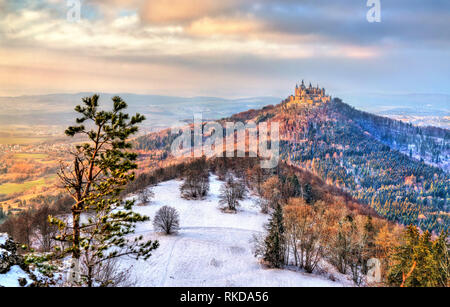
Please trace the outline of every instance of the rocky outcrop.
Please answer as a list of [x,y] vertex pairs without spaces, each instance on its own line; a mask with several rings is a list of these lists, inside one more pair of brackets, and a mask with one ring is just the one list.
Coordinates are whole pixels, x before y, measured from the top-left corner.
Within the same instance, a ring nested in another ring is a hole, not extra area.
[[23,257],[17,254],[17,245],[14,241],[9,238],[7,234],[0,233],[0,287],[27,287],[36,285],[35,281],[36,279],[34,275],[30,271],[28,266],[25,262]]

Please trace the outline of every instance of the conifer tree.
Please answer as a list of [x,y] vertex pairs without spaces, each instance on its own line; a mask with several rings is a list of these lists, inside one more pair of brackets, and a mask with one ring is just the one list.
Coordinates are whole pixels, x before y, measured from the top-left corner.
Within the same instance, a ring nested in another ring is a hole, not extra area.
[[433,245],[433,251],[434,251],[433,255],[437,268],[437,284],[441,287],[450,287],[450,244],[448,238],[448,233],[443,231]]
[[283,266],[285,258],[285,244],[283,215],[282,206],[278,203],[267,226],[268,233],[265,242],[265,247],[264,260],[269,263],[272,267],[279,268]]
[[64,187],[73,199],[75,204],[71,207],[72,217],[69,221],[53,217],[49,221],[59,227],[59,234],[56,239],[69,246],[60,252],[60,257],[71,254],[73,270],[72,284],[79,285],[93,286],[97,285],[104,286],[111,281],[105,280],[96,280],[95,272],[100,272],[99,267],[117,258],[126,255],[146,259],[150,256],[152,251],[158,247],[158,242],[143,241],[141,237],[129,238],[134,232],[136,223],[149,219],[132,211],[134,200],[121,201],[120,193],[126,185],[134,179],[133,170],[137,168],[136,160],[138,155],[132,152],[129,137],[138,132],[138,124],[145,120],[144,116],[137,114],[131,117],[123,111],[127,108],[127,104],[119,97],[113,97],[113,111],[104,111],[99,108],[99,95],[83,98],[83,105],[78,105],[74,110],[81,115],[76,121],[77,125],[69,127],[65,132],[70,137],[80,136],[85,143],[77,145],[73,153],[73,165],[62,164],[58,175]]
[[404,236],[405,243],[398,247],[397,251],[393,256],[394,265],[391,269],[388,276],[388,283],[393,286],[416,287],[439,287],[448,286],[449,282],[448,234],[443,232],[439,238],[433,241],[430,233],[426,231],[421,235],[416,226],[410,225],[406,230]]

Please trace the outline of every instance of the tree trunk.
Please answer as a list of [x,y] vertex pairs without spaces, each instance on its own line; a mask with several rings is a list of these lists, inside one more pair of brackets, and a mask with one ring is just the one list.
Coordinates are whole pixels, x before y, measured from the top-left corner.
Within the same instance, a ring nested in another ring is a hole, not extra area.
[[72,263],[71,268],[69,271],[69,283],[75,286],[79,285],[80,281],[80,267],[79,265],[81,256],[80,249],[80,214],[78,209],[75,204],[72,210],[72,214],[73,222],[72,220],[73,231],[72,254]]
[[74,210],[73,213],[73,238],[72,249],[73,249],[72,253],[72,257],[75,259],[80,259],[80,214]]
[[92,274],[93,276],[92,271],[92,266],[90,265],[88,265],[88,286],[89,288],[93,287],[93,279],[92,276],[93,278]]

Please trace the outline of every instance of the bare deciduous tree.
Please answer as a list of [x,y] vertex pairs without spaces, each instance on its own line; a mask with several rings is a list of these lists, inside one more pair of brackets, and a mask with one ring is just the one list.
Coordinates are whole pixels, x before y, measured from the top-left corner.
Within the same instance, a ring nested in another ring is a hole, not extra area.
[[325,248],[328,244],[329,235],[328,232],[328,219],[324,214],[325,205],[321,202],[317,202],[314,206],[306,204],[305,200],[301,198],[290,199],[284,209],[285,219],[286,239],[290,249],[294,257],[294,264],[304,269],[308,272],[313,272],[324,255]]
[[131,275],[131,267],[125,269],[121,267],[118,258],[110,258],[102,262],[101,264],[91,267],[91,261],[92,257],[86,257],[88,253],[82,254],[81,263],[81,275],[87,275],[89,270],[93,281],[93,285],[99,287],[132,287],[136,284],[136,280],[133,279]]
[[153,223],[155,231],[162,232],[168,235],[178,232],[179,228],[179,215],[176,209],[168,206],[165,206],[158,210],[155,216]]
[[221,190],[219,203],[222,205],[225,205],[225,209],[235,212],[237,207],[239,204],[239,200],[244,198],[245,192],[245,186],[241,181],[236,181],[232,175],[228,174],[226,177],[226,182],[221,186]]
[[154,197],[154,194],[153,189],[152,191],[150,187],[149,187],[142,189],[139,193],[138,198],[140,205],[145,205],[150,202],[153,197]]
[[45,204],[37,210],[34,216],[34,221],[33,223],[36,229],[35,232],[35,237],[40,246],[40,250],[44,252],[50,252],[55,243],[54,237],[57,235],[58,229],[55,225],[50,224],[48,221],[49,216],[55,213],[55,209],[50,208],[50,206]]

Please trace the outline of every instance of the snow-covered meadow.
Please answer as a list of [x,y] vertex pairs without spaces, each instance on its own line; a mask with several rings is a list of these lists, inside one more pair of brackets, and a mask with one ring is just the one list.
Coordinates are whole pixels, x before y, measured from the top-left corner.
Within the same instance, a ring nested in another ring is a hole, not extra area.
[[155,233],[151,221],[138,225],[136,233],[147,239],[156,239],[160,241],[160,246],[147,261],[126,258],[121,260],[121,265],[126,268],[130,268],[132,278],[137,282],[136,286],[237,286],[258,287],[272,286],[276,287],[311,286],[343,286],[344,284],[332,281],[322,276],[287,270],[268,269],[259,263],[252,253],[252,235],[263,231],[263,227],[269,216],[260,213],[259,208],[255,206],[253,195],[242,202],[237,214],[223,213],[219,208],[219,196],[222,183],[214,176],[210,176],[210,191],[208,196],[205,200],[199,201],[181,199],[179,189],[181,181],[174,180],[162,183],[152,189],[156,195],[150,204],[143,206],[135,206],[134,211],[149,216],[152,220],[157,210],[166,205],[176,208],[179,212],[181,229],[177,235],[167,236]]

